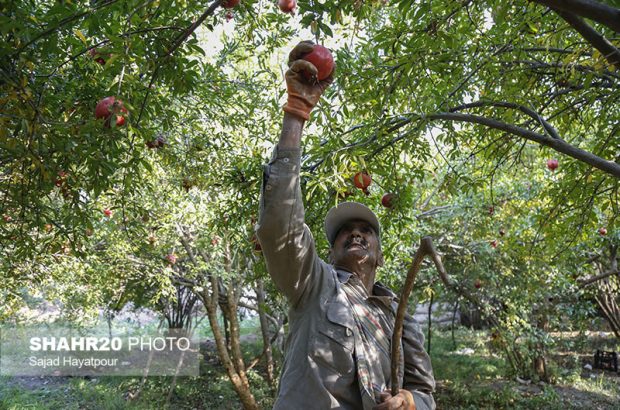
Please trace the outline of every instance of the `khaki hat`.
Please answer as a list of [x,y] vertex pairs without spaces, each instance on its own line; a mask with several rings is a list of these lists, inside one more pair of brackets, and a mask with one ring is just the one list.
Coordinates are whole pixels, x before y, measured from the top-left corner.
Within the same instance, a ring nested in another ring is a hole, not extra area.
[[381,230],[379,221],[373,211],[363,204],[356,202],[343,202],[331,208],[326,215],[324,228],[326,236],[331,246],[333,246],[336,236],[342,225],[351,220],[363,220],[367,222],[373,227],[376,232],[380,243],[380,238]]

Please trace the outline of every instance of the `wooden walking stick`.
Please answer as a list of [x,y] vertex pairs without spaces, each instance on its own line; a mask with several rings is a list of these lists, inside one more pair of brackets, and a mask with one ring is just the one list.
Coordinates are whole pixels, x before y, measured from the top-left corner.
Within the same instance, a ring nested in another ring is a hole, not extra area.
[[407,274],[406,280],[402,290],[396,314],[393,334],[391,344],[391,392],[392,396],[396,396],[400,389],[398,377],[398,373],[400,360],[400,352],[402,337],[404,320],[407,308],[408,299],[413,288],[414,283],[421,266],[422,261],[426,255],[430,255],[436,267],[441,275],[446,275],[440,256],[433,247],[432,238],[428,236],[421,239],[420,246],[416,252],[411,266]]

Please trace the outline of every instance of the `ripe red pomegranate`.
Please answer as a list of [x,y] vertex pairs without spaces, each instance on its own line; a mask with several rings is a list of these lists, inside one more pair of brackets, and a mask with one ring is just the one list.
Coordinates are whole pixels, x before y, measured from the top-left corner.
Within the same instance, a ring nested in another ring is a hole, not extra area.
[[236,7],[240,2],[240,0],[224,0],[221,4],[221,6],[228,9]]
[[225,16],[227,22],[231,21],[234,17],[233,13],[230,11],[226,13]]
[[[327,78],[333,71],[335,66],[333,57],[330,51],[326,47],[319,45],[315,45],[312,51],[303,57],[303,59],[313,64],[317,68],[318,72],[317,77],[318,81],[321,81]],[[311,81],[314,80],[310,75],[306,73],[306,77]]]
[[499,245],[498,244],[497,240],[494,240],[490,242],[490,245],[494,248],[495,248]]
[[297,3],[296,4],[296,0],[279,0],[278,2],[278,6],[281,11],[285,13],[292,13],[296,7]]
[[364,190],[365,190],[371,185],[372,179],[370,175],[365,172],[359,172],[355,174],[354,179],[354,185],[358,188]]
[[387,208],[391,208],[395,205],[396,199],[397,198],[395,194],[391,193],[387,193],[382,197],[381,201],[382,205]]
[[[117,114],[116,116],[116,126],[121,126],[125,124],[125,118],[123,114],[127,113],[127,110],[124,106],[122,100],[117,100],[114,96],[110,96],[102,99],[98,103],[95,110],[95,118],[99,119],[103,118],[105,121],[105,126],[110,128],[111,117],[112,119],[113,114]],[[121,115],[117,115],[120,113],[122,113]]]
[[112,215],[112,211],[110,209],[106,208],[107,209],[104,209],[103,213],[105,217],[110,218]]
[[474,284],[474,286],[476,289],[480,289],[482,285],[480,280],[478,279],[477,278]]
[[554,171],[558,168],[559,164],[558,160],[556,159],[550,159],[548,160],[547,161],[547,166],[549,170]]
[[607,229],[604,227],[600,227],[598,231],[601,236],[605,236],[607,233]]
[[95,61],[101,65],[105,65],[106,61],[105,60],[102,56],[102,53],[99,52],[96,47],[89,50],[90,57],[91,56],[94,60]]
[[171,264],[174,265],[177,261],[178,258],[176,254],[172,253],[167,255],[166,255],[165,259]]

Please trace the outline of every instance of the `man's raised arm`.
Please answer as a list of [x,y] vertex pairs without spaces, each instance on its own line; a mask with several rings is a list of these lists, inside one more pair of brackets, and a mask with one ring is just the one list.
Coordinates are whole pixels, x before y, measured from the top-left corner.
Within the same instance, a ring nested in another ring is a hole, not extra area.
[[305,73],[316,74],[316,67],[301,58],[312,50],[313,44],[309,42],[302,42],[293,49],[289,56],[289,69],[286,74],[288,99],[283,109],[285,111],[280,138],[270,161],[264,168],[259,217],[256,233],[262,248],[269,272],[278,288],[284,293],[293,306],[297,306],[308,291],[309,282],[318,262],[313,237],[304,222],[304,211],[300,183],[301,138],[305,121],[309,119],[310,112],[332,80],[331,76],[323,81],[314,83],[306,79]]

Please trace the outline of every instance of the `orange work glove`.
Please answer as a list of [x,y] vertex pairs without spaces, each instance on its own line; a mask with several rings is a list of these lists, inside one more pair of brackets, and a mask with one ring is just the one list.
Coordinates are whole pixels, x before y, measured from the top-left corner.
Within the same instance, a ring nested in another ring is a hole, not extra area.
[[316,78],[317,72],[316,66],[301,58],[312,51],[314,44],[310,41],[302,41],[290,53],[288,62],[289,68],[285,75],[287,87],[288,99],[283,108],[284,111],[299,117],[305,120],[309,120],[311,111],[318,102],[322,94],[333,81],[333,71],[327,79],[313,83],[307,78],[305,73],[309,73],[313,78]]

